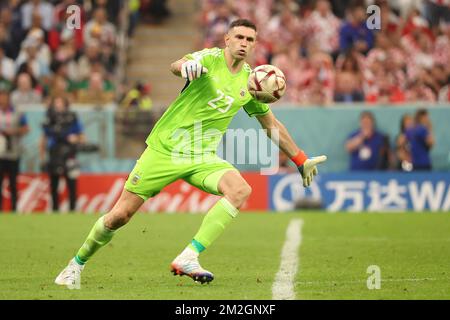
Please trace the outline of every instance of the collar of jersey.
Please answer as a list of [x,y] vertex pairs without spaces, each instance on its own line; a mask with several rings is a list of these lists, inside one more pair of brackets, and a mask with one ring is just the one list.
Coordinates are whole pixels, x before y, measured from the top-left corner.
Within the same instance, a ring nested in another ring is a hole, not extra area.
[[[236,77],[236,76],[240,75],[240,74],[244,68],[244,65],[242,65],[241,69],[236,73],[234,74],[231,72],[227,64],[225,57],[225,51],[226,50],[222,49],[222,53],[221,58],[222,56],[223,61],[225,64],[225,66],[228,72],[232,77]],[[244,63],[245,65],[245,62]]]

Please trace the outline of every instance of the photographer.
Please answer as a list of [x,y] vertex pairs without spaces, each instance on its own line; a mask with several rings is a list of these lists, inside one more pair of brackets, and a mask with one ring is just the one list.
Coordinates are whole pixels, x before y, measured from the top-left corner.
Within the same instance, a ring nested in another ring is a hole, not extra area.
[[388,169],[391,157],[389,151],[389,140],[385,134],[377,130],[374,114],[368,111],[363,111],[360,115],[360,128],[351,133],[347,139],[345,147],[350,156],[350,170],[355,171],[360,170],[364,171],[377,170],[383,170]]
[[80,145],[84,142],[85,138],[82,132],[82,126],[78,119],[76,114],[69,109],[69,102],[66,98],[58,96],[51,101],[43,127],[44,133],[41,139],[40,148],[40,155],[41,163],[45,164],[43,169],[49,173],[53,206],[53,211],[59,211],[58,185],[60,176],[63,176],[66,180],[69,192],[70,207],[70,211],[74,211],[76,207],[77,190],[76,186],[78,177],[80,172],[76,154]]
[[[21,137],[28,133],[29,129],[25,116],[15,110],[10,103],[10,96],[8,88],[3,84],[0,88],[0,186],[3,186],[3,178],[5,174],[9,177],[9,181],[11,196],[11,208],[13,212],[17,210],[17,176],[19,172],[19,163],[21,152],[21,147],[20,143]],[[0,212],[3,209],[2,204],[2,188],[0,188]]]

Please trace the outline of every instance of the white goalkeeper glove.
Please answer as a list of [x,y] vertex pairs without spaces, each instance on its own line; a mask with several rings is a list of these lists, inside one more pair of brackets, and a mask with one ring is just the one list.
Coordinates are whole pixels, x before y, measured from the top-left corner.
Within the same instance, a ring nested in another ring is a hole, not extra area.
[[309,158],[300,166],[298,166],[298,169],[302,177],[304,187],[309,187],[312,181],[314,176],[318,174],[318,172],[317,165],[326,161],[327,157],[325,155],[321,155],[323,156],[320,156]]
[[182,78],[187,79],[190,81],[194,81],[193,80],[198,78],[203,74],[208,72],[207,68],[203,67],[201,63],[197,61],[193,60],[188,60],[182,64],[181,67],[181,74]]

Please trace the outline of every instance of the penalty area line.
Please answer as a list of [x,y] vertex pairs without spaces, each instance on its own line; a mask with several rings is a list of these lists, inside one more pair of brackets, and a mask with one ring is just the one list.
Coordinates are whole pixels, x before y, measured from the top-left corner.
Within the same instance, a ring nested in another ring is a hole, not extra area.
[[286,231],[286,239],[282,249],[280,266],[275,278],[272,288],[272,300],[295,300],[295,290],[294,286],[295,282],[295,278],[299,264],[299,254],[298,254],[302,239],[302,234],[301,234],[303,223],[303,219],[292,219],[289,224]]

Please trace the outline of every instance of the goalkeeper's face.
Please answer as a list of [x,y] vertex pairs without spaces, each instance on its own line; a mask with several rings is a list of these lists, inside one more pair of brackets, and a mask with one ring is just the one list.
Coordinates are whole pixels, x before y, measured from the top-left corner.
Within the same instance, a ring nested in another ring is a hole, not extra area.
[[243,26],[238,26],[231,29],[225,36],[225,42],[226,46],[229,50],[234,59],[238,60],[242,60],[247,58],[249,54],[251,54],[254,48],[256,40],[256,31],[251,28]]

